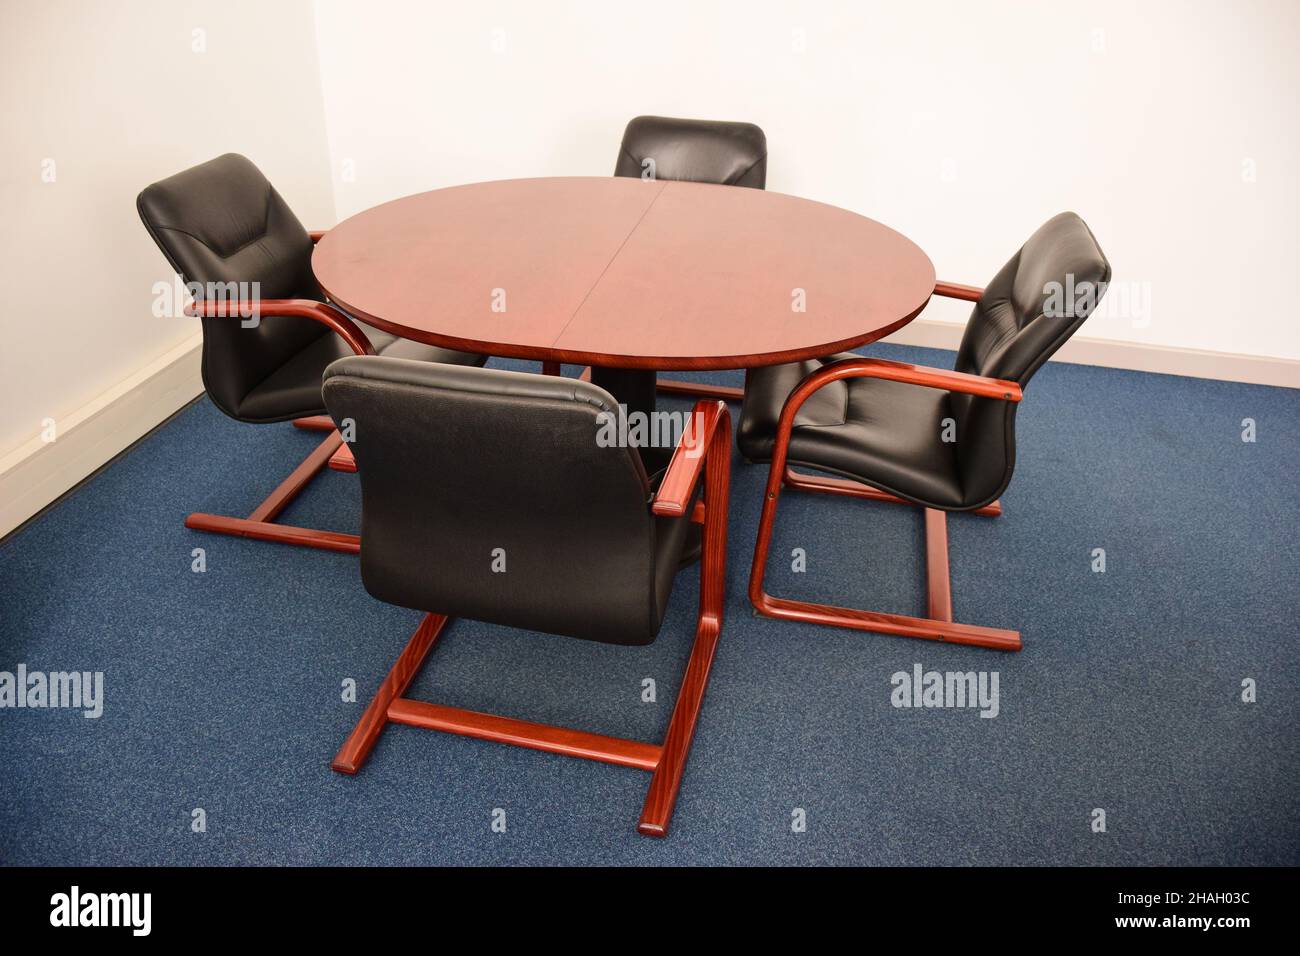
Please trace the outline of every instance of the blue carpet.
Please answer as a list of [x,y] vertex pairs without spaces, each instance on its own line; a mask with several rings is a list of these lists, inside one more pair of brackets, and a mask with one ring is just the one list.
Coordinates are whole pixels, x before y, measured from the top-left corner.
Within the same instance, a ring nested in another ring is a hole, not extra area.
[[[0,861],[9,864],[609,864],[1300,864],[1300,611],[1298,607],[1300,392],[1052,363],[1035,377],[1019,416],[1019,463],[1000,519],[956,515],[949,522],[957,620],[1021,629],[1026,649],[1016,655],[753,618],[745,594],[766,468],[736,462],[732,486],[728,618],[668,840],[635,834],[647,773],[402,727],[391,727],[358,777],[333,774],[327,764],[418,622],[419,614],[373,601],[360,586],[356,558],[192,532],[181,525],[190,510],[245,515],[320,439],[287,426],[255,427],[231,422],[202,400],[0,547],[0,669],[104,671],[106,707],[97,721],[70,710],[0,709]],[[448,631],[409,696],[651,741],[663,736],[691,640],[698,573],[681,573],[660,639],[648,648],[609,647],[458,621]],[[913,509],[790,492],[783,496],[768,590],[786,596],[916,614],[924,609],[921,518]],[[1001,713],[891,707],[892,673],[924,669],[998,671]],[[356,532],[360,501],[355,476],[325,473],[283,514],[286,523]],[[872,354],[951,367],[951,353],[877,345]],[[658,703],[641,703],[642,678],[657,680]],[[807,549],[807,572],[790,571],[791,549]],[[340,700],[345,678],[355,678],[361,703]],[[1242,443],[1240,421],[1258,422],[1258,442]],[[1258,702],[1241,702],[1242,679],[1257,681]],[[193,548],[206,548],[207,572],[191,572]],[[1091,571],[1091,549],[1106,549],[1106,573]],[[191,832],[192,809],[206,811],[207,832]],[[1093,808],[1106,810],[1106,832],[1092,832]],[[492,832],[493,809],[505,809],[506,832]],[[806,832],[791,832],[795,807],[806,812]]]

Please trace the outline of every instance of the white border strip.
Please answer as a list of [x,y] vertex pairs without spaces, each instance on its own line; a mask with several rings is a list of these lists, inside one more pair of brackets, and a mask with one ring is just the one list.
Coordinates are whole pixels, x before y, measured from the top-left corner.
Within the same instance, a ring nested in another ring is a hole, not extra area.
[[[1095,338],[1073,337],[1052,357],[1054,361],[1163,374],[1167,374],[1289,388],[1300,388],[1300,360],[1180,348]],[[960,344],[965,325],[921,319],[912,322],[883,341],[890,343],[956,350]]]
[[5,536],[151,430],[203,391],[200,368],[202,334],[197,333],[71,414],[57,420],[57,440],[47,443],[37,436],[0,458],[0,537]]

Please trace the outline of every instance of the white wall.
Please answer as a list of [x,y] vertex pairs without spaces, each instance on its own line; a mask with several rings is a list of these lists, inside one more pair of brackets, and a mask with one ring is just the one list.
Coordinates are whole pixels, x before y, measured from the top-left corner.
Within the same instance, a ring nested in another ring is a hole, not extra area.
[[[1289,0],[1095,0],[1087,4],[993,0],[950,3],[660,0],[656,3],[399,3],[388,0],[317,0],[317,24],[336,204],[341,217],[397,196],[457,183],[518,176],[610,174],[624,122],[640,113],[749,120],[765,128],[770,146],[768,188],[844,206],[898,228],[928,251],[942,279],[982,285],[1043,219],[1072,208],[1090,222],[1126,290],[1150,294],[1150,309],[1095,316],[1084,329],[1089,337],[1300,359],[1300,323],[1275,292],[1292,281],[1300,254],[1297,183],[1300,5]],[[967,307],[936,302],[926,315],[963,322]]]
[[[1094,0],[1090,3],[710,0],[400,3],[395,0],[0,0],[0,289],[0,535],[198,393],[192,320],[152,316],[153,286],[170,272],[135,215],[134,196],[155,179],[232,149],[254,158],[309,227],[320,227],[392,197],[452,184],[504,177],[610,173],[624,122],[640,113],[751,120],[768,132],[770,188],[851,208],[900,229],[928,250],[942,278],[981,285],[1042,220],[1069,207],[1089,220],[1114,264],[1117,287],[1151,295],[1149,313],[1096,315],[1084,329],[1093,338],[1300,360],[1300,322],[1274,292],[1291,284],[1300,258],[1300,134],[1294,112],[1300,85],[1300,5],[1290,0]],[[79,427],[86,440],[44,445],[39,437],[45,418]],[[1258,380],[1300,385],[1298,367],[1283,361]],[[938,302],[925,315],[960,324],[965,306]],[[1201,355],[1192,374],[1214,375],[1219,358]]]
[[[334,222],[312,8],[309,1],[192,3],[146,0],[111,2],[6,2],[0,5],[0,115],[4,116],[0,162],[0,259],[4,296],[0,319],[0,458],[37,438],[46,417],[60,423],[198,332],[195,320],[152,317],[153,284],[172,273],[136,216],[135,196],[148,183],[229,150],[252,157],[309,227]],[[206,52],[195,52],[195,30],[205,30]],[[54,182],[42,181],[46,161],[53,160]],[[154,408],[158,421],[176,408]]]

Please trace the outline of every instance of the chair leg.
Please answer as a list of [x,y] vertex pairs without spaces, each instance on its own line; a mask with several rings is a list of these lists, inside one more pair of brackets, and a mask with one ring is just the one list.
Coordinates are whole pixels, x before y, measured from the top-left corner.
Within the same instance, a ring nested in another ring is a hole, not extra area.
[[307,430],[324,431],[328,432],[335,430],[335,425],[331,417],[327,415],[319,415],[305,417],[293,420],[292,423],[295,428]]
[[730,471],[731,428],[726,427],[715,430],[705,458],[703,530],[700,579],[700,603],[696,638],[686,672],[663,745],[663,754],[654,772],[637,830],[644,835],[663,837],[667,834],[724,619],[726,580],[725,559]]
[[329,459],[328,465],[333,470],[348,473],[356,473],[358,469],[351,449],[345,444],[341,444]]
[[388,721],[388,706],[403,694],[422,666],[426,657],[448,622],[444,615],[426,614],[351,733],[336,755],[331,765],[335,771],[354,775],[364,764]]
[[324,430],[327,421],[330,433],[312,453],[246,518],[198,513],[189,514],[184,524],[188,529],[295,545],[344,553],[359,553],[359,536],[279,524],[274,520],[283,510],[327,464],[342,444],[341,437],[327,416],[295,420],[296,427],[312,430]]
[[715,431],[705,461],[705,493],[691,517],[704,523],[699,612],[696,636],[668,731],[662,744],[635,741],[414,700],[403,696],[449,620],[444,616],[427,613],[330,766],[336,771],[353,775],[361,768],[387,724],[396,723],[645,770],[653,773],[637,830],[644,835],[666,837],[722,628],[725,597],[725,555],[731,431],[720,428]]
[[656,384],[657,390],[661,393],[690,397],[738,402],[742,401],[744,396],[744,388],[720,386],[684,381],[660,379]]
[[[660,379],[656,383],[656,390],[661,393],[684,397],[715,399],[738,402],[743,400],[744,394],[743,388],[729,387],[682,381]],[[543,374],[560,375],[560,363],[543,362]],[[579,377],[584,381],[591,381],[591,370],[588,366]]]
[[[921,618],[782,599],[767,594],[763,588],[767,559],[781,489],[793,474],[795,480],[788,482],[794,487],[875,500],[893,501],[897,499],[855,483],[798,474],[787,470],[782,456],[772,459],[750,580],[750,599],[757,611],[767,616],[892,635],[964,644],[1005,651],[1018,651],[1023,644],[1017,631],[961,624],[953,622],[945,512],[926,508],[928,618]],[[980,509],[985,514],[1000,514],[1000,504],[995,502],[996,512]]]
[[[558,376],[562,374],[562,364],[558,362],[543,361],[543,374],[554,376]],[[579,376],[579,380],[587,382],[591,382],[591,369],[588,365]]]
[[927,599],[929,619],[946,622],[953,622],[946,513],[939,510],[926,508],[925,513],[925,524],[927,568]]
[[396,723],[639,769],[653,773],[638,829],[643,834],[662,837],[666,835],[718,641],[719,625],[716,617],[701,621],[668,732],[662,745],[602,735],[415,700],[402,696],[420,669],[449,620],[443,615],[427,614],[331,763],[332,770],[355,775],[366,761],[386,726]]
[[720,628],[714,619],[700,621],[686,672],[663,745],[661,755],[654,768],[637,829],[643,835],[661,837],[666,836],[675,804],[719,638]]

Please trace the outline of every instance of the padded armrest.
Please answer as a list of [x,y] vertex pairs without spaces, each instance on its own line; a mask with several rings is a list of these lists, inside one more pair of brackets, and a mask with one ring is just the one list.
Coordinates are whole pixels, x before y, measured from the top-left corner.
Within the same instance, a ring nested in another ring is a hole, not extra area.
[[652,513],[666,517],[680,517],[684,515],[694,495],[714,432],[725,422],[729,427],[730,418],[725,402],[718,400],[702,400],[695,405],[672,456],[652,502]]
[[1016,402],[1022,400],[1022,392],[1018,383],[947,370],[877,359],[862,358],[846,360],[826,366],[806,379],[794,394],[804,393],[804,397],[831,381],[843,378],[870,377]]
[[981,288],[940,281],[936,281],[934,295],[970,301],[978,301],[984,292]]
[[228,317],[235,318],[253,315],[266,317],[283,316],[293,316],[306,317],[325,325],[341,337],[357,355],[375,355],[376,351],[362,330],[348,317],[331,305],[308,299],[273,299],[274,300],[208,301],[197,302],[185,310],[187,315],[202,317]]

